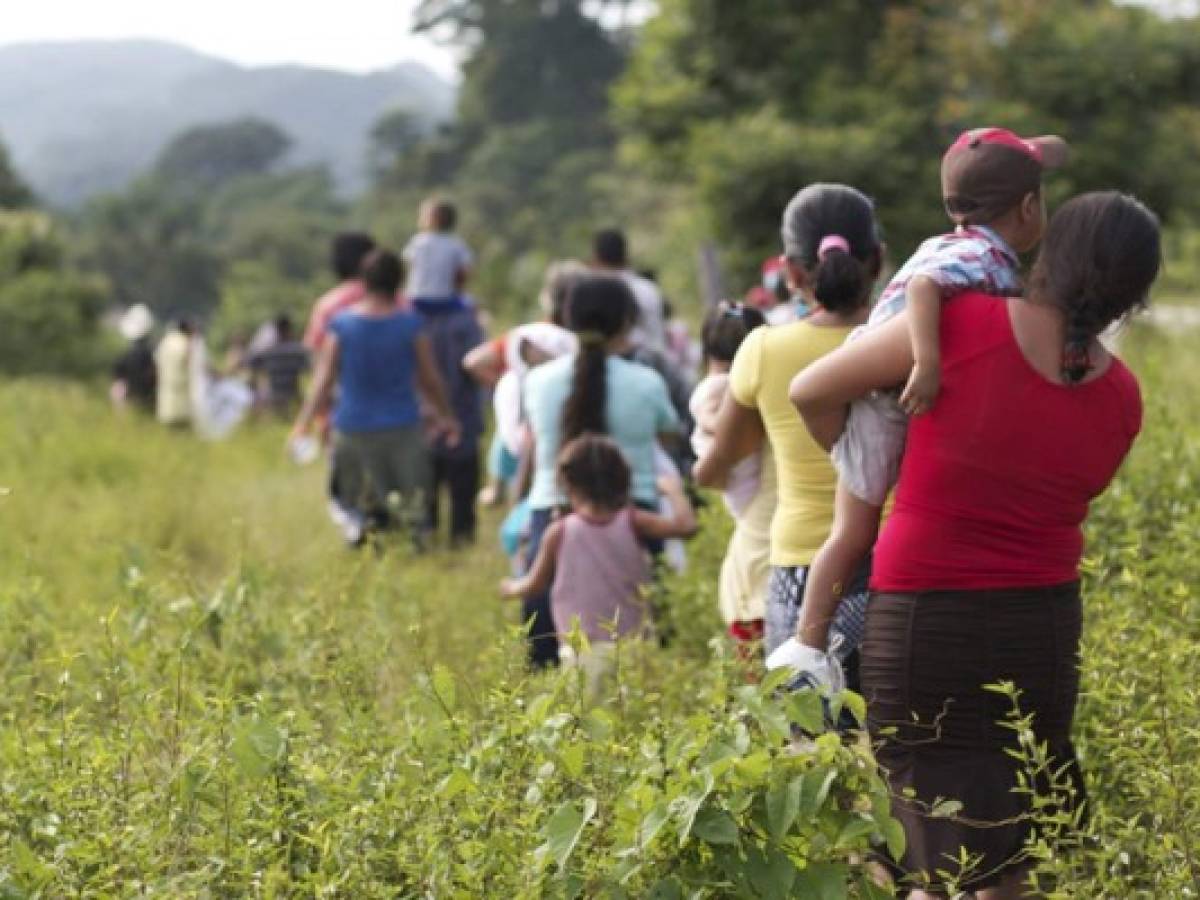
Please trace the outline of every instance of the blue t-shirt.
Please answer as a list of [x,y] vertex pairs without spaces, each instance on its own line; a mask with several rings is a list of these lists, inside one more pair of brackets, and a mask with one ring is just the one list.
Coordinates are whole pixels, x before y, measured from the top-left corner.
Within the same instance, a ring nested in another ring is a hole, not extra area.
[[416,366],[415,341],[422,329],[420,317],[404,312],[398,312],[382,317],[365,316],[348,310],[336,316],[329,325],[339,344],[339,394],[334,415],[334,426],[341,432],[364,432],[416,425],[421,420],[414,382]]
[[[606,419],[609,435],[621,448],[632,470],[632,499],[639,503],[655,504],[658,496],[655,471],[655,447],[658,434],[678,430],[678,416],[669,399],[667,387],[662,377],[649,367],[609,355],[606,366]],[[563,410],[571,389],[575,359],[574,354],[542,364],[526,376],[523,393],[524,408],[536,443],[535,472],[529,500],[531,509],[548,509],[566,502],[556,482],[556,462],[560,447]]]

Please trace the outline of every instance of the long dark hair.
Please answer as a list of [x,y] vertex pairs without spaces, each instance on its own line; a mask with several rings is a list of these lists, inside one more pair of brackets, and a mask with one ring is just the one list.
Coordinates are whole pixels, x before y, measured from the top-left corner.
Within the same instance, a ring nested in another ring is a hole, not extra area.
[[[835,313],[855,311],[868,301],[872,284],[880,269],[881,241],[873,204],[868,197],[852,187],[839,184],[816,183],[803,188],[792,199],[784,211],[781,230],[785,256],[803,266],[811,275],[814,295],[823,308]],[[844,243],[831,239],[841,238]]]
[[1063,379],[1073,384],[1082,380],[1090,369],[1089,346],[1110,324],[1145,306],[1149,291],[1161,268],[1161,243],[1159,223],[1155,214],[1133,197],[1112,190],[1082,194],[1063,204],[1051,219],[1030,278],[1030,297],[1059,307],[1065,315],[1066,328],[1062,370]]
[[627,329],[636,306],[632,291],[621,277],[590,275],[573,284],[566,308],[566,325],[579,338],[579,349],[576,357],[570,394],[564,406],[562,424],[562,439],[564,443],[587,433],[607,434],[606,409],[607,394],[606,375],[607,343]]

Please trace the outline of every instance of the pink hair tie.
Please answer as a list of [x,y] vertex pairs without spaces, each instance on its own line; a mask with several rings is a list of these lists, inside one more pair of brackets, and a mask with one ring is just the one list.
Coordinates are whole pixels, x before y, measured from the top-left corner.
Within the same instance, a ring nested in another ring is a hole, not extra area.
[[823,237],[818,248],[817,255],[818,261],[822,260],[827,256],[829,252],[836,250],[846,253],[850,253],[850,245],[845,237],[834,234]]

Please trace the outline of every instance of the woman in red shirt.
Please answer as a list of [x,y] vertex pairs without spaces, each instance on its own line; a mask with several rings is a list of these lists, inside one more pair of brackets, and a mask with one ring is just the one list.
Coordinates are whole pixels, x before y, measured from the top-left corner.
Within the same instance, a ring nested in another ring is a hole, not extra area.
[[[912,899],[947,895],[937,870],[951,870],[963,847],[978,860],[957,886],[989,899],[1023,896],[1029,796],[1014,792],[1018,763],[1004,751],[1014,745],[1015,733],[999,724],[1009,710],[1009,700],[983,687],[1003,680],[1016,683],[1022,714],[1033,714],[1034,732],[1078,784],[1074,802],[1082,798],[1082,784],[1069,736],[1079,685],[1078,663],[1081,611],[1078,571],[1088,505],[1110,482],[1141,427],[1141,402],[1136,379],[1097,339],[1106,327],[1143,305],[1161,264],[1159,229],[1155,216],[1133,198],[1107,191],[1079,196],[1063,206],[1049,225],[1025,301],[965,293],[946,302],[941,313],[942,392],[933,410],[912,420],[892,513],[877,541],[861,669],[869,729],[896,799],[894,812],[905,826],[907,850],[897,864],[913,886]],[[914,361],[905,315],[816,362],[794,379],[791,396],[816,440],[829,447],[841,430],[847,403],[869,391],[902,385]],[[928,814],[939,797],[962,802],[960,813],[943,818]]]

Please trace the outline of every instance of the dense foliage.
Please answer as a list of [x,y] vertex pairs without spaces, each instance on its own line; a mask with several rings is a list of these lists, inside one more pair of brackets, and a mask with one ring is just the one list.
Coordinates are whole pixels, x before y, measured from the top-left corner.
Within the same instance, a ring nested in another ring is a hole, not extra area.
[[[322,471],[286,465],[277,429],[250,430],[224,445],[204,445],[137,419],[119,419],[85,390],[18,380],[0,387],[0,527],[0,676],[0,892],[9,897],[148,894],[178,896],[349,896],[874,897],[861,860],[871,840],[901,841],[865,745],[831,738],[789,748],[785,715],[814,727],[820,714],[810,694],[779,702],[766,686],[747,685],[719,637],[712,575],[724,539],[717,507],[692,550],[694,568],[660,598],[668,648],[630,647],[622,659],[620,681],[601,706],[588,707],[574,678],[526,673],[513,609],[493,597],[505,564],[487,544],[463,557],[412,558],[397,550],[356,555],[340,548],[322,517]],[[1089,534],[1083,700],[1076,730],[1094,807],[1086,837],[1073,850],[1041,844],[1043,886],[1055,897],[1181,898],[1200,888],[1195,831],[1200,802],[1196,583],[1200,528],[1200,376],[1186,340],[1131,336],[1148,403],[1145,434],[1116,486],[1097,504]]]
[[617,95],[619,120],[639,163],[653,165],[662,176],[691,182],[735,272],[744,278],[777,241],[776,224],[763,210],[779,210],[798,185],[823,179],[850,182],[877,198],[894,252],[903,257],[922,237],[947,227],[939,198],[938,161],[946,145],[964,128],[999,123],[1025,133],[1061,133],[1076,151],[1069,167],[1050,182],[1052,201],[1089,189],[1118,188],[1136,193],[1169,221],[1185,222],[1200,213],[1194,161],[1200,153],[1200,19],[1165,19],[1152,9],[1102,0],[1001,0],[787,4],[706,0],[664,0],[648,25]]
[[0,374],[52,373],[74,375],[90,375],[107,362],[108,344],[101,333],[100,318],[107,300],[101,280],[72,270],[65,265],[66,246],[50,217],[32,210],[6,212],[0,208]]

